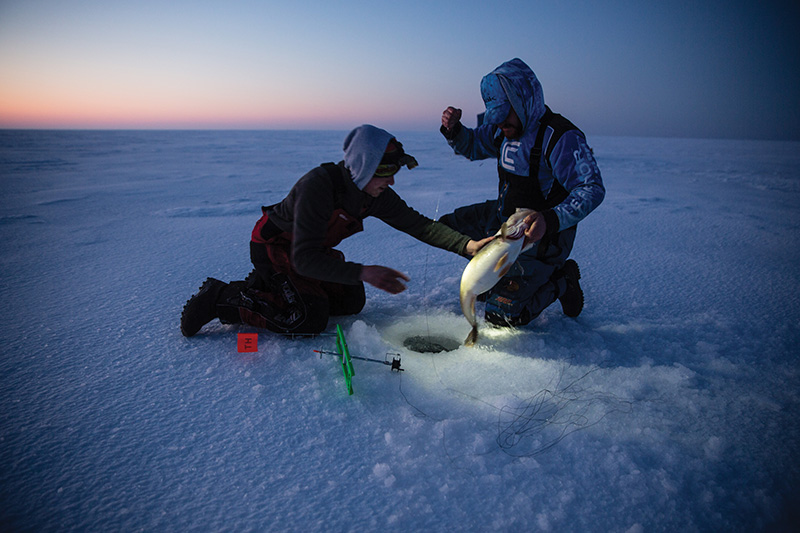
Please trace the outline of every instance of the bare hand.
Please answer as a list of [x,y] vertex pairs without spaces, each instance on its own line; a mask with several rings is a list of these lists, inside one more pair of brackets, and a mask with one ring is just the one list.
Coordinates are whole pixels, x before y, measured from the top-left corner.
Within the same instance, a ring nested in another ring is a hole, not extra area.
[[390,268],[374,265],[363,265],[360,277],[361,281],[367,282],[377,288],[393,294],[397,294],[404,291],[406,287],[401,280],[410,281],[410,279],[406,274]]
[[449,131],[453,129],[460,120],[462,116],[462,110],[450,106],[443,112],[442,117],[442,123],[443,127]]
[[530,226],[525,231],[525,244],[538,242],[542,239],[546,231],[546,223],[544,215],[538,212],[536,212],[525,217],[525,224]]
[[466,249],[466,253],[471,256],[475,256],[483,247],[495,238],[495,236],[490,236],[479,241],[471,240],[467,243]]

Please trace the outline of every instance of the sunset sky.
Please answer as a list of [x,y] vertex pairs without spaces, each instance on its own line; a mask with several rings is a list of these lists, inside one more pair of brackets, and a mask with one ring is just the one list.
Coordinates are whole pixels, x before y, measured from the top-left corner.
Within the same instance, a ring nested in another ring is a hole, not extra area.
[[547,103],[591,134],[800,140],[800,1],[704,1],[700,2],[623,0],[538,2],[534,0],[481,2],[422,0],[383,2],[377,0],[308,2],[168,0],[0,0],[0,128],[143,128],[348,129],[366,121],[393,130],[437,129],[442,110],[450,104],[464,109],[466,125],[474,125],[476,114],[484,109],[478,88],[481,77],[509,58],[518,57],[528,63],[541,79]]

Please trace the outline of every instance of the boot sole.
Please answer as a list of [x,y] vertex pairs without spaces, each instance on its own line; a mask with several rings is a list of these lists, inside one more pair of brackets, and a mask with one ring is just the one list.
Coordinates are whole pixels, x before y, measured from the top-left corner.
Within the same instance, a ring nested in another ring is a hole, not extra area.
[[187,308],[191,302],[197,298],[202,296],[207,292],[212,289],[215,282],[222,282],[213,278],[207,278],[199,288],[197,292],[188,300],[183,307],[181,315],[181,321],[180,328],[181,332],[185,337],[189,337],[193,336],[200,331],[205,323],[195,330],[193,332],[191,329],[187,330],[185,326],[185,323]]

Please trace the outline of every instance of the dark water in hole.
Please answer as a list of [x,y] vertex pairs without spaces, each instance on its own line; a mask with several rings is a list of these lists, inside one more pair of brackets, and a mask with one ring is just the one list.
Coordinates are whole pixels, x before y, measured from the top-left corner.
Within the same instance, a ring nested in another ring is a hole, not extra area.
[[423,335],[419,335],[406,338],[403,343],[404,347],[410,350],[421,353],[437,353],[445,351],[451,351],[456,349],[462,344],[458,341],[448,337]]

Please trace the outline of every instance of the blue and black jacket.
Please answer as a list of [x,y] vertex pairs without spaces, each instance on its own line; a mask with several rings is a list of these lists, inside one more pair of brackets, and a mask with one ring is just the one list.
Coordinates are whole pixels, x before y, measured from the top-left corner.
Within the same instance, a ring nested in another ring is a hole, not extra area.
[[550,111],[545,104],[541,85],[532,70],[518,58],[503,64],[487,76],[496,76],[506,96],[522,123],[523,134],[517,139],[506,139],[497,125],[484,124],[471,129],[458,124],[451,132],[441,129],[455,152],[472,160],[496,158],[498,163],[499,184],[497,226],[518,208],[531,208],[544,213],[548,237],[576,225],[601,203],[605,195],[605,190],[597,163],[583,133],[565,118]]

